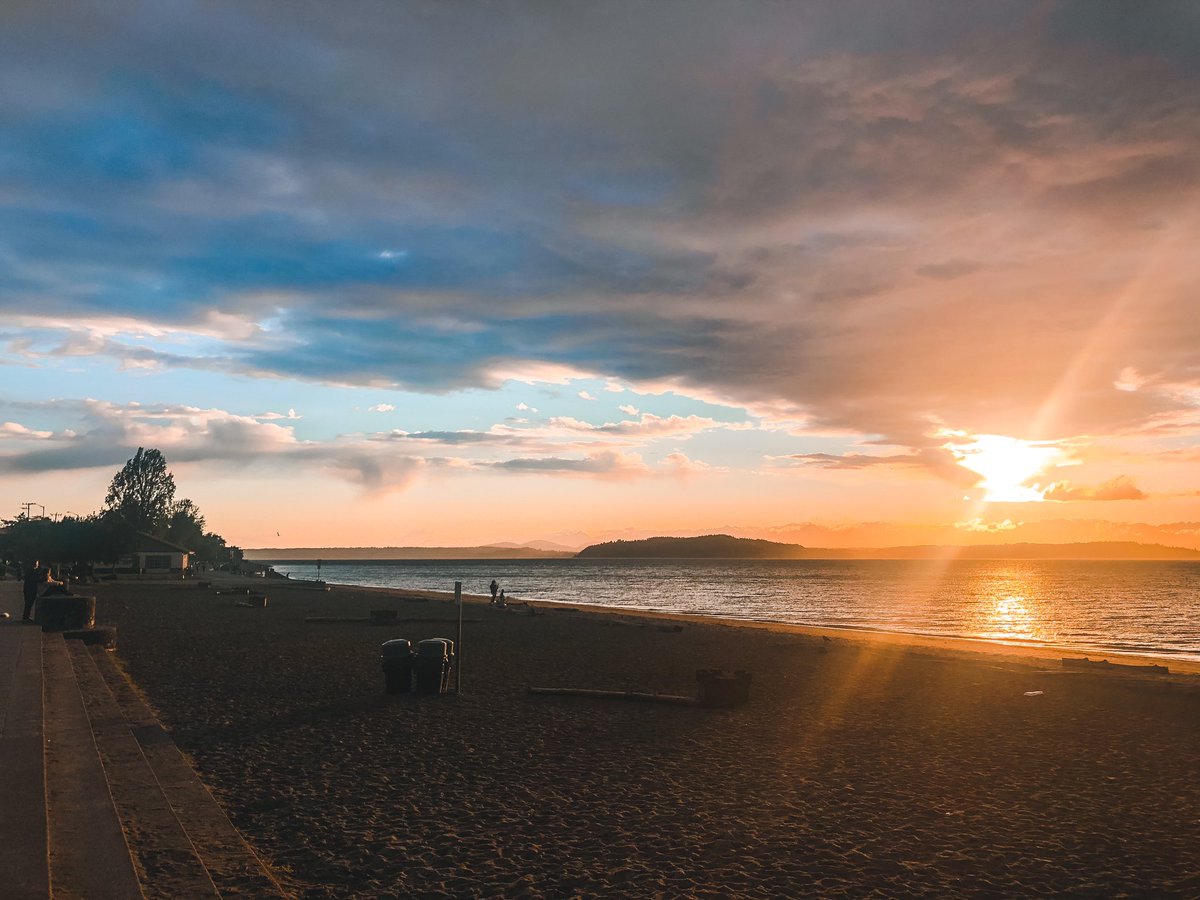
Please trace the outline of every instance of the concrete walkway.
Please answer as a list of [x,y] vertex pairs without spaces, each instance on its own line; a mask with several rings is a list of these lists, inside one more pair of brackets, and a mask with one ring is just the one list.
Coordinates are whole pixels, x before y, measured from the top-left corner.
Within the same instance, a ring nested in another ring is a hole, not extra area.
[[0,799],[0,870],[6,883],[5,894],[15,899],[49,897],[48,837],[45,798],[44,742],[42,708],[41,633],[38,626],[0,623]]
[[0,581],[0,612],[11,616],[0,620],[0,827],[0,895],[6,900],[38,900],[72,898],[285,897],[277,882],[234,827],[106,650],[42,631],[39,626],[21,622],[20,584],[11,578]]

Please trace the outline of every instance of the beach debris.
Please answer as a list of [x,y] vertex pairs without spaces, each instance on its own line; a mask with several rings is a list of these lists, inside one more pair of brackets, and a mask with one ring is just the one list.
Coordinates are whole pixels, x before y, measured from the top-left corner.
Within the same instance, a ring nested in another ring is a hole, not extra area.
[[1029,697],[1040,696],[1044,695],[1044,691],[1038,690],[1034,691],[1024,691],[1023,696]]
[[1107,659],[1093,660],[1086,658],[1061,658],[1063,667],[1072,668],[1105,671],[1111,671],[1134,672],[1143,674],[1164,675],[1170,674],[1168,667],[1154,664],[1150,665],[1142,665],[1115,663],[1111,663]]
[[564,696],[584,697],[588,698],[669,703],[679,705],[695,706],[700,704],[698,700],[691,697],[644,692],[571,688],[529,687],[528,692],[535,695]]
[[0,613],[0,619],[9,619],[12,615],[8,612],[2,612],[4,613]]

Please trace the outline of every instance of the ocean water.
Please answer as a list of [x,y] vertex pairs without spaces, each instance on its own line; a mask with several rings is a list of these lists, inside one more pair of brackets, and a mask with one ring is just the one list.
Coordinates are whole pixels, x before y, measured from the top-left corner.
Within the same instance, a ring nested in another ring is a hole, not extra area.
[[[320,576],[330,583],[448,591],[460,580],[466,593],[486,595],[494,577],[512,598],[588,604],[807,625],[828,626],[983,639],[1013,643],[1066,645],[1084,651],[1121,652],[1200,660],[1200,562],[1100,561],[721,560],[549,560],[334,561],[321,564]],[[275,561],[275,569],[294,578],[315,579],[318,571],[314,562]]]

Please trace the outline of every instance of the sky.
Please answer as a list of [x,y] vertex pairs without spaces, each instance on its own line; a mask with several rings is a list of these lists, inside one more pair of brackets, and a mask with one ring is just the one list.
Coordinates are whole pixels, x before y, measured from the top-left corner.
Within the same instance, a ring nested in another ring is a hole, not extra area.
[[157,449],[213,529],[241,547],[469,545],[543,540],[574,547],[606,539],[720,532],[825,546],[1127,539],[1200,548],[1200,5],[1189,2],[685,2],[325,3],[187,2],[17,3],[0,6],[0,516],[95,512],[114,473],[140,446]]

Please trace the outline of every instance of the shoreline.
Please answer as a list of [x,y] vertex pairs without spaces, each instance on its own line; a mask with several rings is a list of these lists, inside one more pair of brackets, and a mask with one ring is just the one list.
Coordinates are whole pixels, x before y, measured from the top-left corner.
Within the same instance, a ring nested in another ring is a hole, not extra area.
[[[976,656],[997,656],[1013,662],[1024,660],[1030,665],[1043,665],[1048,661],[1060,662],[1064,656],[1093,659],[1115,657],[1115,662],[1127,666],[1167,665],[1171,675],[1200,676],[1200,659],[1134,651],[1124,651],[1050,643],[1040,644],[1013,643],[994,639],[895,631],[879,628],[825,625],[802,625],[725,616],[692,614],[570,601],[524,600],[517,598],[509,603],[549,609],[573,609],[605,615],[625,616],[682,624],[713,624],[775,633],[835,638],[900,649],[915,648]],[[328,582],[330,588],[378,593],[395,597],[414,596],[453,603],[453,592],[359,585]],[[464,603],[490,605],[489,596],[463,593]],[[1124,667],[1119,674],[1140,675]]]

